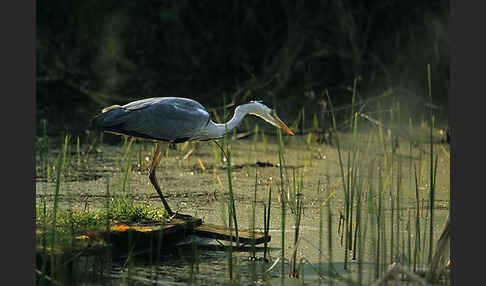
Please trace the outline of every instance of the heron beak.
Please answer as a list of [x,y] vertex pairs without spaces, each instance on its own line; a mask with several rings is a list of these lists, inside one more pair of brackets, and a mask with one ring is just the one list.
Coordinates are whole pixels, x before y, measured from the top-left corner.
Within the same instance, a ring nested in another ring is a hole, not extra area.
[[274,120],[276,126],[286,131],[288,134],[293,135],[294,135],[294,132],[290,130],[284,122],[280,120],[280,118],[274,113],[271,115]]

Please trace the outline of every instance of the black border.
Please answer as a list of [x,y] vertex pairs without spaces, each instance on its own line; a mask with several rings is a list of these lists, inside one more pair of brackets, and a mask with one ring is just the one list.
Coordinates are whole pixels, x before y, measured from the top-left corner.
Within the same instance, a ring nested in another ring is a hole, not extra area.
[[[2,58],[0,66],[2,70],[2,129],[4,150],[2,158],[2,162],[6,169],[3,177],[8,181],[3,184],[2,211],[4,220],[2,242],[4,252],[2,272],[2,283],[13,285],[34,285],[35,250],[34,245],[35,175],[35,43],[35,1],[10,1],[0,7],[2,23],[0,30],[3,37],[1,46]],[[476,281],[470,274],[476,274],[479,282],[485,279],[481,276],[483,269],[481,261],[483,258],[478,248],[483,242],[481,235],[469,235],[482,230],[482,218],[475,212],[484,208],[484,201],[477,197],[483,190],[482,183],[476,184],[475,180],[484,176],[483,167],[473,165],[483,163],[477,152],[483,148],[484,142],[479,136],[484,132],[483,121],[484,106],[481,100],[484,96],[484,88],[486,64],[485,55],[486,47],[484,43],[486,37],[485,6],[481,1],[469,2],[456,0],[450,2],[451,9],[450,26],[450,93],[449,97],[450,121],[452,128],[451,153],[451,228],[452,232],[451,249],[452,264],[451,285],[459,285],[458,281]],[[475,137],[469,138],[468,134]]]
[[2,110],[0,119],[2,123],[2,153],[1,162],[3,166],[3,172],[1,188],[2,214],[2,255],[1,280],[3,285],[35,285],[35,216],[35,68],[35,1],[3,1],[0,7],[0,34],[2,38],[0,46],[1,56],[0,66],[1,72],[1,104]]
[[468,2],[456,0],[450,2],[450,19],[449,23],[450,39],[449,43],[450,55],[450,120],[452,127],[451,152],[451,258],[452,262],[451,275],[451,285],[483,285],[485,278],[481,275],[485,273],[484,266],[483,246],[485,240],[482,234],[484,226],[484,218],[482,212],[485,207],[485,201],[482,197],[485,188],[480,179],[485,177],[483,156],[485,143],[481,133],[485,132],[484,121],[484,109],[486,62],[486,36],[486,23],[485,18],[486,4],[482,1]]

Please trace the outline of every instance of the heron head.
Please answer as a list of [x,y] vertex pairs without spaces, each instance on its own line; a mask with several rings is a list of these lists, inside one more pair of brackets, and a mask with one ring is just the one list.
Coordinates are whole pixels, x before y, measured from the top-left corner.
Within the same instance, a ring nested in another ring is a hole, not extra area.
[[257,116],[261,118],[276,127],[282,129],[291,135],[294,135],[294,132],[290,130],[287,126],[277,115],[274,109],[269,108],[269,107],[262,103],[257,101],[254,101],[248,104],[249,112],[249,113]]

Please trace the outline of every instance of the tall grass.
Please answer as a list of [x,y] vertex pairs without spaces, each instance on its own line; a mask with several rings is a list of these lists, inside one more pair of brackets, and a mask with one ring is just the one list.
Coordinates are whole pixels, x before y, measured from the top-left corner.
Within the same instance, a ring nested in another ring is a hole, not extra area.
[[[227,125],[225,123],[225,134],[223,138],[223,148],[221,148],[222,152],[226,159],[226,165],[228,181],[229,201],[229,215],[231,219],[229,222],[229,230],[232,231],[232,226],[234,223],[235,236],[236,240],[236,244],[239,248],[239,240],[238,225],[236,213],[234,194],[232,180],[232,173],[231,152],[229,146],[229,141],[227,129]],[[223,111],[224,113],[223,118],[227,119],[228,115],[225,107]],[[223,97],[223,106],[226,106],[224,95]]]
[[286,212],[286,205],[287,207],[286,200],[284,183],[283,172],[283,146],[282,133],[280,129],[278,129],[279,142],[278,149],[279,166],[280,180],[280,188],[279,193],[280,191],[281,211],[281,255],[280,257],[282,265],[281,268],[281,280],[284,276],[285,246],[285,242]]
[[[57,172],[56,175],[56,184],[54,198],[53,207],[52,222],[52,226],[50,235],[51,239],[51,249],[53,250],[56,245],[56,234],[57,234],[56,230],[57,216],[59,199],[62,176],[61,176],[64,170],[65,166],[67,149],[69,142],[69,136],[65,136],[64,144],[62,149],[62,153],[58,157],[56,167]],[[55,269],[56,265],[55,260],[54,253],[55,252],[51,251],[51,275],[55,278],[56,273]]]
[[[328,246],[328,259],[329,257],[328,265],[329,263],[328,269],[332,269],[333,268],[332,264],[334,260],[333,253],[333,233],[332,220],[333,216],[332,207],[332,203],[330,200],[328,203],[327,211],[328,209],[327,216],[327,234]],[[330,285],[333,285],[333,280],[330,280]]]
[[127,137],[125,137],[124,150],[125,148],[125,154],[121,163],[124,162],[125,164],[124,175],[120,183],[119,192],[128,195],[127,190],[127,186],[129,183],[130,176],[132,168],[132,156],[133,152],[132,147],[135,140],[133,137],[132,137],[127,144]]
[[[325,284],[333,285],[337,281],[354,285],[368,284],[382,276],[392,262],[403,263],[418,273],[430,260],[433,247],[435,217],[434,208],[438,168],[438,154],[434,153],[433,140],[433,130],[435,126],[435,118],[431,111],[428,127],[430,149],[424,152],[410,142],[409,149],[410,165],[400,148],[392,148],[386,136],[385,117],[389,116],[392,123],[398,120],[399,103],[394,103],[398,111],[386,112],[380,119],[383,123],[368,133],[368,137],[361,135],[365,125],[358,121],[357,79],[353,88],[352,102],[345,129],[350,140],[343,140],[343,135],[337,133],[336,110],[328,96],[337,152],[338,176],[332,180],[328,170],[326,177],[328,190],[322,198],[320,192],[322,177],[309,178],[309,169],[288,168],[286,161],[286,149],[281,130],[277,128],[278,172],[280,180],[277,184],[278,195],[273,199],[279,202],[277,212],[271,213],[273,183],[268,186],[268,193],[263,206],[263,228],[265,237],[269,235],[271,216],[277,216],[280,220],[279,230],[280,240],[278,260],[281,266],[278,271],[281,283],[285,284],[286,277],[299,278],[304,285],[309,278],[303,269],[311,269],[315,266],[298,253],[299,243],[304,243],[307,233],[302,224],[305,220],[303,213],[309,182],[317,180],[317,197],[321,201],[319,209],[309,211],[318,215],[318,262],[317,273],[320,278],[326,277]],[[237,171],[232,168],[232,150],[227,135],[222,139],[222,146],[217,143],[212,145],[214,159],[213,174],[221,189],[218,195],[221,219],[225,227],[236,234],[236,239],[227,244],[226,263],[227,278],[232,284],[245,283],[233,243],[239,246],[238,227],[235,204],[234,176]],[[67,137],[55,165],[56,185],[53,210],[58,209],[62,176],[68,174],[66,167],[70,161],[80,167],[80,139],[76,140],[77,161],[69,155],[69,138]],[[124,140],[120,157],[116,159],[121,165],[121,179],[115,183],[115,188],[126,194],[130,189],[131,164],[134,140]],[[304,166],[310,168],[321,164],[313,159],[313,152],[317,145],[310,131],[305,142],[300,142],[308,156],[293,156],[304,161]],[[118,207],[113,205],[110,184],[107,178],[105,207],[106,213],[104,228],[110,228],[110,220],[123,210],[122,203]],[[255,171],[251,204],[251,210],[248,214],[251,230],[255,231],[257,224],[257,196],[260,173]],[[251,154],[256,155],[266,151],[268,141],[262,128],[255,126]],[[193,243],[189,283],[196,281],[200,263],[206,263],[198,259],[200,251]],[[249,275],[252,283],[260,283],[259,278],[269,274],[257,274],[256,246],[252,244],[250,250],[251,261]],[[154,265],[159,264],[163,233],[153,245],[156,257],[150,256],[150,263],[157,281],[159,273]],[[125,280],[129,283],[134,274],[134,257],[131,251],[126,261],[128,269]],[[224,161],[228,183],[223,185],[215,167],[220,161]],[[49,228],[49,236],[40,242],[47,248],[58,241],[54,228]],[[340,210],[343,216],[342,247],[336,233]],[[289,239],[293,251],[287,251],[286,239],[288,227],[287,219],[293,219],[290,224],[294,231]],[[273,244],[264,243],[263,261],[270,261],[272,252],[267,248]],[[56,273],[53,264],[44,264],[40,269],[47,281],[46,268],[51,267],[50,273]],[[46,215],[45,201],[41,201],[36,212]],[[304,108],[298,117],[303,131],[305,126]],[[405,189],[407,170],[410,177],[410,190]],[[377,149],[370,148],[374,139],[380,143]],[[349,274],[338,273],[337,268],[342,266]],[[139,144],[138,164],[141,165],[141,148]],[[74,225],[71,224],[71,236],[75,236]],[[286,140],[286,145],[294,147],[291,152],[298,149]],[[314,126],[317,130],[319,125],[314,116]],[[410,118],[409,131],[414,128]],[[264,149],[257,147],[263,142]],[[327,262],[327,271],[323,270]],[[54,210],[53,217],[58,217]]]
[[[364,237],[369,236],[374,264],[374,277],[377,278],[386,270],[386,266],[398,260],[411,265],[415,272],[430,259],[433,247],[434,208],[438,155],[434,154],[433,145],[434,116],[430,114],[429,135],[429,160],[430,166],[428,172],[429,176],[428,215],[426,221],[422,211],[424,207],[420,203],[425,199],[422,195],[421,178],[426,172],[425,166],[419,163],[419,169],[414,160],[410,160],[413,170],[411,179],[414,180],[414,212],[402,212],[404,203],[403,196],[402,159],[394,143],[395,138],[390,138],[390,148],[387,147],[382,125],[377,126],[379,142],[384,146],[382,160],[379,160],[377,165],[372,162],[367,165],[368,170],[367,181],[363,181],[360,169],[368,151],[360,150],[358,143],[357,113],[351,113],[350,125],[351,131],[351,143],[348,151],[344,151],[339,136],[336,136],[336,145],[338,157],[338,163],[343,183],[343,204],[344,227],[343,237],[344,249],[343,262],[346,269],[350,259],[362,261],[364,251],[367,246]],[[399,113],[400,104],[395,102],[396,112],[390,111],[390,119],[393,125],[400,118]],[[333,105],[328,94],[329,104],[332,116],[333,128],[337,129]],[[358,281],[363,282],[361,263],[358,263]],[[367,207],[363,209],[362,197],[366,188],[367,198]],[[377,183],[373,182],[374,174],[372,170],[378,167],[377,178]],[[353,90],[351,110],[355,107],[354,97],[357,91]],[[362,215],[363,211],[367,214],[368,219],[364,220]],[[410,118],[409,125],[409,130],[413,129]],[[411,154],[414,147],[411,142],[410,147]],[[352,249],[352,258],[348,254]],[[418,162],[426,162],[419,158]],[[403,261],[404,256],[409,259]],[[379,122],[384,122],[382,117]]]
[[271,211],[272,191],[272,184],[270,184],[268,193],[268,197],[267,204],[264,204],[264,235],[265,239],[264,244],[264,261],[268,261],[268,256],[267,258],[268,252],[268,245],[267,238],[269,237],[270,221]]
[[[433,113],[432,109],[430,109],[430,160],[430,167],[429,171],[430,175],[430,195],[429,212],[430,210],[429,219],[429,244],[428,263],[429,265],[432,259],[433,247],[433,239],[434,225],[433,221],[434,217],[435,190],[435,183],[437,166],[437,162],[438,156],[436,156],[434,161],[434,154],[433,133],[435,122],[435,117]],[[432,88],[431,77],[430,64],[427,64],[427,73],[428,93],[430,102],[432,105]]]
[[[357,79],[354,82],[350,120],[350,130],[352,130],[352,138],[350,151],[348,151],[346,164],[344,163],[343,158],[344,153],[341,148],[339,136],[336,136],[336,142],[340,168],[344,197],[344,207],[343,205],[344,213],[344,245],[345,243],[344,252],[344,268],[347,269],[348,261],[348,251],[352,250],[353,214],[354,197],[359,166],[358,165],[359,160],[357,160],[358,154],[358,136],[357,113],[354,113],[354,109],[356,93]],[[336,133],[337,127],[334,111],[334,107],[328,93],[327,94],[328,100],[330,107],[332,118],[333,127]]]
[[291,203],[295,206],[294,221],[294,250],[292,254],[291,262],[289,272],[289,277],[294,278],[299,278],[299,273],[296,268],[297,258],[297,254],[299,239],[300,227],[303,209],[302,190],[302,177],[297,187],[296,188],[295,175],[295,171],[293,171],[293,183],[294,189],[297,188],[294,192],[293,202]]
[[[256,214],[257,192],[258,178],[258,174],[256,171],[255,175],[254,192],[253,191],[252,209],[250,221],[251,239],[251,267],[250,272],[251,270],[251,281],[255,281],[257,280],[256,275],[256,262],[255,264],[256,256],[255,240],[256,220]],[[264,214],[264,218],[265,220],[265,216]]]

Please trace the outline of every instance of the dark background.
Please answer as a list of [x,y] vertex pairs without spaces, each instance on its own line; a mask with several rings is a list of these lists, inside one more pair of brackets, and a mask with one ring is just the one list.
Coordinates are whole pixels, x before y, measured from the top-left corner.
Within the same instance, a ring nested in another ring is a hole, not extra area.
[[[250,100],[263,100],[277,110],[281,118],[292,124],[302,108],[308,116],[320,111],[319,101],[326,100],[326,89],[336,106],[350,105],[354,80],[358,77],[358,100],[363,101],[385,95],[392,96],[410,109],[420,109],[428,99],[426,64],[431,66],[433,103],[447,112],[449,92],[448,1],[387,1],[383,0],[303,1],[218,0],[206,1],[134,1],[94,0],[76,1],[53,0],[36,2],[36,128],[39,136],[45,121],[50,135],[66,132],[80,135],[89,125],[89,120],[105,106],[149,97],[168,96],[190,97],[197,100],[207,107],[221,107],[224,102],[244,103]],[[411,116],[411,111],[403,115]]]

